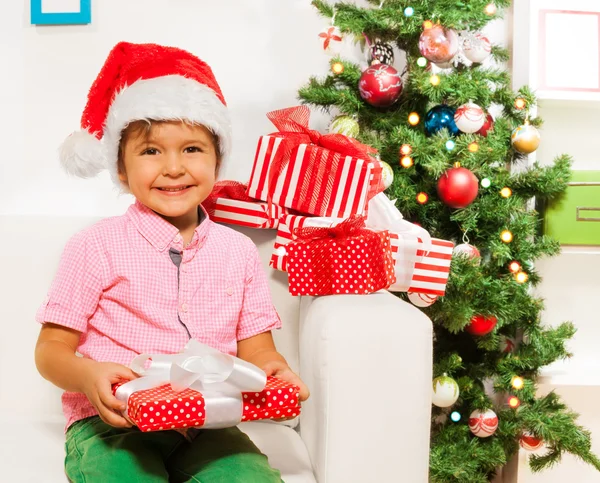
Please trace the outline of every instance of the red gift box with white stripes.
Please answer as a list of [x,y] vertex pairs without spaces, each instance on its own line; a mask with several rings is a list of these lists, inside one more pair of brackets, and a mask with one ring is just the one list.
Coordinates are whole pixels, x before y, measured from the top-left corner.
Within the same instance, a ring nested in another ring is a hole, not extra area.
[[278,227],[280,217],[288,212],[288,210],[277,205],[272,204],[269,211],[268,203],[264,202],[255,202],[243,201],[226,198],[217,198],[215,201],[214,211],[211,215],[212,221],[262,229],[274,229]]
[[[169,383],[155,388],[134,392],[127,401],[127,414],[129,418],[140,430],[145,432],[196,427],[202,427],[205,423],[206,419],[204,398],[201,393],[192,389],[186,389],[180,392],[175,392]],[[300,414],[299,387],[273,377],[268,377],[265,388],[259,392],[243,392],[243,411],[240,421],[292,418]],[[114,393],[121,384],[117,384],[112,387]]]
[[[454,243],[445,240],[432,238],[429,253],[420,248],[417,251],[417,258],[408,292],[414,292],[440,296],[444,295],[450,271],[450,267]],[[397,260],[399,251],[400,235],[390,232],[392,256],[395,262]],[[419,239],[422,247],[422,240]]]
[[[299,144],[291,152],[289,161],[275,180],[275,186],[272,190],[272,203],[306,214],[326,217],[347,218],[353,215],[361,215],[366,214],[368,202],[373,196],[382,190],[382,166],[379,161],[371,158],[366,160],[346,155],[312,144]],[[267,135],[260,138],[248,187],[248,196],[268,202],[270,167],[278,148],[283,141],[281,137]]]

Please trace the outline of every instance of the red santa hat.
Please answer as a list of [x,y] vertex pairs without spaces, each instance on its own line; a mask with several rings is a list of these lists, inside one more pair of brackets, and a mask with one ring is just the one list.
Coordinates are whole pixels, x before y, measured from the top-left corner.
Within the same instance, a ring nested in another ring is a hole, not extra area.
[[228,111],[223,95],[210,67],[197,57],[181,49],[153,44],[136,44],[121,42],[113,48],[89,92],[86,106],[81,119],[81,130],[70,135],[60,148],[60,160],[67,172],[82,177],[93,177],[106,168],[120,187],[117,170],[118,151],[122,130],[130,123],[137,120],[183,120],[191,123],[204,125],[218,137],[222,164],[226,161],[231,149],[231,125]]

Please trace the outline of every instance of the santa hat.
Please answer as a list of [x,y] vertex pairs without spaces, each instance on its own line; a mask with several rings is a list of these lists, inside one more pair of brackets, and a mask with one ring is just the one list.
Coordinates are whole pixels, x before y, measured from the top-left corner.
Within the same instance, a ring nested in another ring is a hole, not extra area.
[[209,66],[198,58],[184,50],[152,44],[136,44],[121,42],[113,48],[89,92],[87,103],[81,119],[81,130],[70,135],[60,148],[60,160],[67,172],[82,177],[92,177],[104,169],[109,170],[114,181],[120,186],[117,170],[118,151],[122,130],[133,121],[150,119],[157,120],[183,120],[191,123],[204,125],[218,137],[222,164],[226,161],[231,149],[231,126],[227,107],[219,86]]

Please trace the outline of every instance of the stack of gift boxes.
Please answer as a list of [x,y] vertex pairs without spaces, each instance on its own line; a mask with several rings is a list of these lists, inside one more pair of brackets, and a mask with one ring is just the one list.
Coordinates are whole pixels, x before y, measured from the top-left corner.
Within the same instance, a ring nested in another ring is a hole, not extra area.
[[280,131],[259,138],[250,180],[247,185],[231,181],[220,182],[205,205],[213,221],[258,228],[277,229],[277,234],[270,264],[275,269],[288,272],[290,294],[295,295],[367,294],[382,289],[422,293],[439,296],[444,295],[453,248],[452,242],[430,238],[425,230],[406,221],[383,192],[382,165],[374,156],[374,150],[340,134],[323,135],[308,128],[309,108],[297,107],[272,112],[267,115]]

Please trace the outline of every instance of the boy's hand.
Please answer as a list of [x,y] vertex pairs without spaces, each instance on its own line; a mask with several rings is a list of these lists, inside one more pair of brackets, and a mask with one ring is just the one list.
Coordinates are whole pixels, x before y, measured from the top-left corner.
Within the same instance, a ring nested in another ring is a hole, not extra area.
[[310,397],[310,393],[307,387],[297,374],[295,374],[285,362],[275,360],[267,362],[263,365],[262,370],[265,371],[266,375],[278,378],[295,385],[300,388],[299,395],[299,401],[301,402],[306,400]]
[[126,405],[112,394],[112,385],[119,382],[129,381],[138,377],[133,371],[124,365],[107,362],[95,362],[87,367],[85,380],[82,385],[82,391],[98,412],[101,419],[106,423],[114,427],[121,428],[127,428],[132,426],[130,422],[122,416],[121,411],[125,410]]

